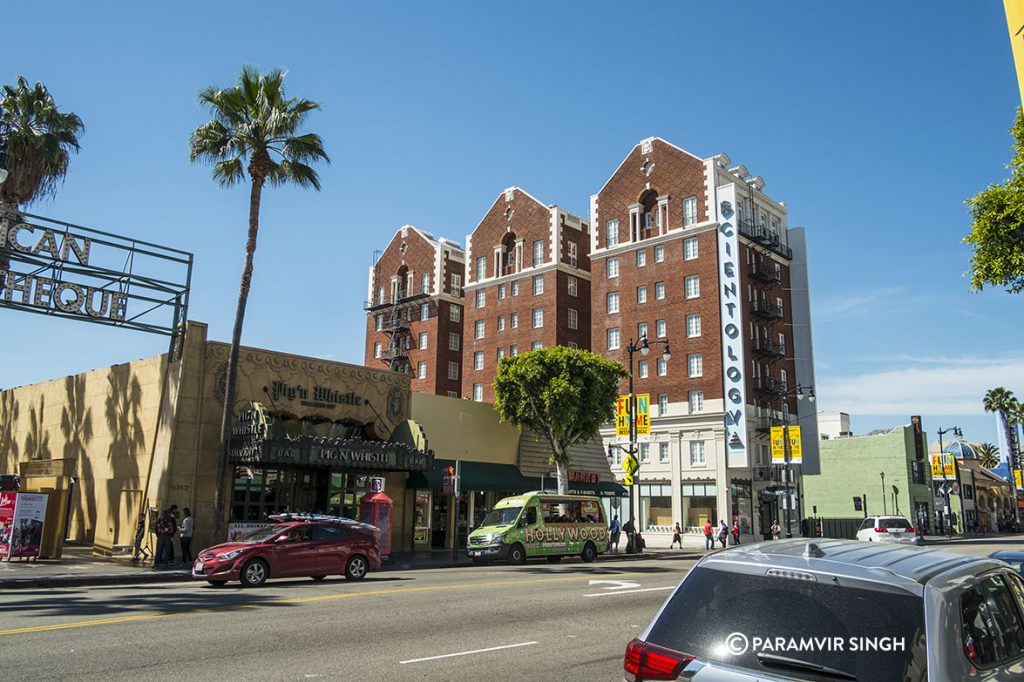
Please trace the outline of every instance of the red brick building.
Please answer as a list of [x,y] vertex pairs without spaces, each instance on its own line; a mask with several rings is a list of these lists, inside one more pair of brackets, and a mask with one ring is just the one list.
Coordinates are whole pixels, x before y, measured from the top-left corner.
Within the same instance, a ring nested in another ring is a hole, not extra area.
[[[751,177],[744,166],[732,166],[724,154],[702,159],[657,137],[638,143],[591,201],[592,350],[628,364],[627,344],[645,337],[650,341],[649,354],[634,353],[634,393],[651,395],[652,436],[640,450],[639,522],[644,529],[667,532],[675,521],[694,529],[708,520],[736,520],[759,537],[781,513],[781,467],[770,466],[768,428],[773,425],[802,425],[808,452],[817,440],[814,419],[799,422],[808,401],[797,399],[799,385],[810,398],[813,376],[803,230],[789,229],[787,207],[766,195],[762,178]],[[607,442],[615,441],[613,427],[604,432]],[[665,358],[662,341],[670,343],[671,357]]]
[[466,242],[465,328],[463,397],[494,402],[493,384],[499,359],[538,348],[559,345],[589,349],[591,332],[591,299],[589,251],[592,241],[588,222],[554,205],[545,205],[520,188],[510,187],[500,194]]
[[368,299],[365,306],[367,321],[365,365],[374,368],[384,367],[413,375],[411,390],[458,397],[462,394],[463,293],[465,266],[464,250],[458,244],[407,225],[400,228],[384,251],[377,253],[369,272]]

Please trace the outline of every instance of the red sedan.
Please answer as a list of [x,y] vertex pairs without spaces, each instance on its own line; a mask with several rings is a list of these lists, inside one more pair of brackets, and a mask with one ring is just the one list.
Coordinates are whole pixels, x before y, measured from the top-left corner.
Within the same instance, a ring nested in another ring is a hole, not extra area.
[[259,586],[271,578],[298,577],[308,576],[320,581],[328,575],[343,575],[350,580],[361,580],[369,571],[381,568],[376,527],[356,522],[305,521],[282,523],[255,531],[238,540],[205,549],[198,554],[192,569],[192,577],[218,586],[237,579],[244,586]]

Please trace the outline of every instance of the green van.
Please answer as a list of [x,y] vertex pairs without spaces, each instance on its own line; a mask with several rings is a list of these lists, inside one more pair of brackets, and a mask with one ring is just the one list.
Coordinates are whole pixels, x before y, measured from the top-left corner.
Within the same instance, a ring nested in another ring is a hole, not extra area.
[[609,533],[606,516],[599,498],[573,495],[560,495],[537,491],[502,499],[469,536],[467,551],[474,562],[508,559],[512,563],[522,564],[528,558],[545,557],[552,563],[558,562],[564,556],[578,555],[587,563],[608,550]]

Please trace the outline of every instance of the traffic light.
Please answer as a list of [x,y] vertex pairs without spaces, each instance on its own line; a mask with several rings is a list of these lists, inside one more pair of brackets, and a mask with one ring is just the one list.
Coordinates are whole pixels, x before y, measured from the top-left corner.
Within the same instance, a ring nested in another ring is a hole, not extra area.
[[445,474],[450,477],[454,477],[455,475],[455,467],[450,465],[446,467]]

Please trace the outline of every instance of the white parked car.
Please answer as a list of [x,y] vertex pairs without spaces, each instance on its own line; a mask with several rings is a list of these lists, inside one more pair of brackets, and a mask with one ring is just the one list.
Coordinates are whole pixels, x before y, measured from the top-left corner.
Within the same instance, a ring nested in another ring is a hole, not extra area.
[[871,516],[866,518],[859,528],[855,538],[859,541],[878,542],[898,542],[910,544],[916,544],[916,535],[915,528],[906,518],[898,516]]

